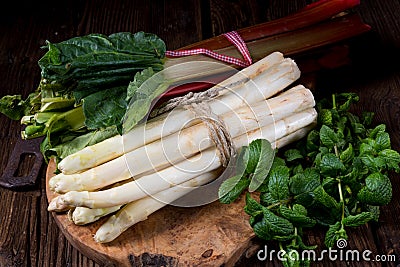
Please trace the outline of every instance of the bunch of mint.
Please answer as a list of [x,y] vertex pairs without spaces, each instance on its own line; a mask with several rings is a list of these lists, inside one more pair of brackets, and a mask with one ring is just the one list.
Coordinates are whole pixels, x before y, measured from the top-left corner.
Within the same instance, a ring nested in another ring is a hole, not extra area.
[[348,239],[346,229],[363,225],[372,220],[379,221],[379,207],[388,204],[392,197],[392,186],[389,177],[389,171],[399,172],[400,154],[391,148],[391,142],[384,123],[371,128],[374,113],[364,112],[360,117],[349,111],[352,104],[359,100],[357,95],[352,93],[333,94],[331,100],[325,99],[317,102],[318,119],[317,126],[304,138],[293,145],[279,151],[272,150],[271,145],[267,140],[259,139],[242,148],[236,162],[239,173],[226,181],[220,186],[219,195],[221,203],[232,203],[246,190],[246,199],[245,212],[250,215],[250,223],[259,239],[278,241],[280,247],[285,253],[287,260],[282,263],[286,266],[309,266],[310,259],[287,257],[293,249],[298,252],[304,249],[313,249],[317,247],[305,245],[302,240],[303,228],[326,227],[325,245],[332,248],[339,239]]

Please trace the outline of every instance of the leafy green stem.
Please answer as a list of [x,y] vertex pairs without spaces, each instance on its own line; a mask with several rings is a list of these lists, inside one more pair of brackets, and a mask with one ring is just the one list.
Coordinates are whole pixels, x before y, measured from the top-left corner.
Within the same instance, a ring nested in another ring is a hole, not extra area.
[[342,180],[338,179],[338,189],[340,202],[339,202],[341,205],[341,228],[343,229],[344,227],[343,220],[345,216],[345,206],[343,194],[341,181]]
[[271,209],[275,207],[279,206],[283,204],[289,203],[290,201],[290,199],[286,199],[288,200],[282,200],[280,201],[267,206],[266,208],[269,209]]
[[334,94],[332,94],[332,109],[336,109],[336,95]]

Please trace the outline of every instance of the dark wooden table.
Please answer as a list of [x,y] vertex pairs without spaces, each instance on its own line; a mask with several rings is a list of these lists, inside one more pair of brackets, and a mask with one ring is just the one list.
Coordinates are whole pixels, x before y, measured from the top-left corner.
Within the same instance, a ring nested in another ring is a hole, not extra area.
[[[76,1],[54,1],[44,0],[40,1],[16,0],[3,5],[0,11],[0,69],[1,95],[12,94],[21,94],[25,96],[37,86],[40,76],[37,60],[45,53],[40,49],[46,39],[56,42],[76,36],[95,32],[109,34],[120,31],[128,31],[135,32],[141,30],[157,34],[166,42],[168,49],[172,50],[222,33],[282,17],[301,8],[311,1],[304,0],[288,1],[266,0],[225,0],[113,1]],[[399,65],[400,33],[400,2],[396,0],[365,0],[356,10],[365,22],[372,26],[372,31],[358,38],[352,44],[351,65],[322,73],[317,77],[316,85],[317,93],[328,93],[336,91],[350,91],[358,93],[361,99],[358,107],[359,111],[366,110],[376,112],[376,122],[386,123],[392,138],[393,149],[400,150],[400,69]],[[20,191],[13,191],[0,188],[0,266],[100,266],[70,245],[57,227],[50,213],[47,212],[47,202],[45,192],[45,164],[43,164],[39,176],[40,180],[32,189]],[[394,190],[392,202],[382,209],[381,216],[379,224],[369,224],[350,232],[349,247],[360,250],[368,249],[377,254],[388,255],[395,255],[396,261],[391,263],[326,261],[315,265],[328,266],[399,266],[400,262],[400,175],[392,174],[391,178]],[[20,124],[1,115],[0,120],[1,149],[0,162],[0,174],[3,172],[15,143],[20,137]],[[256,257],[239,261],[238,266],[277,266],[276,262],[259,262]],[[322,236],[320,232],[309,232],[307,242],[321,244]],[[21,175],[28,170],[29,165],[20,166]]]

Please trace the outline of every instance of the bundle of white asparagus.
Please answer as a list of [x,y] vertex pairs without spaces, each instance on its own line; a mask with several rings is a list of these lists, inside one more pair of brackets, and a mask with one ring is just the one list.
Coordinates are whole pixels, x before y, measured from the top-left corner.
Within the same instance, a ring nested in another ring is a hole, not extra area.
[[[77,224],[87,224],[109,214],[114,213],[98,230],[94,237],[97,242],[110,242],[137,222],[145,220],[147,216],[187,194],[199,186],[212,182],[221,174],[223,162],[218,144],[210,136],[210,126],[189,107],[177,107],[170,112],[154,118],[147,123],[140,124],[124,135],[111,138],[82,150],[63,159],[58,165],[61,173],[49,179],[49,188],[60,194],[49,203],[48,211],[62,211],[69,210],[71,219]],[[315,103],[312,93],[302,85],[290,87],[300,76],[300,72],[295,62],[289,58],[284,58],[281,53],[275,52],[232,76],[214,87],[219,90],[216,97],[203,101],[209,112],[221,122],[235,149],[243,146],[258,138],[264,138],[270,141],[275,149],[304,137],[313,126],[317,115],[314,107]]]

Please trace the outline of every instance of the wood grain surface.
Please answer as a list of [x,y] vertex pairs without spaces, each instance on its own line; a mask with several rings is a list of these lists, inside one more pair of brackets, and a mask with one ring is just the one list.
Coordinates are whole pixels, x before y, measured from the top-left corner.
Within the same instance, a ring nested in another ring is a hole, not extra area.
[[[279,18],[297,10],[312,1],[298,0],[289,1],[267,0],[189,0],[147,1],[125,0],[111,1],[103,0],[39,1],[9,1],[0,10],[0,95],[19,94],[25,96],[37,87],[41,73],[36,61],[45,53],[40,48],[48,39],[55,43],[75,36],[96,32],[110,34],[119,31],[137,31],[142,30],[158,34],[171,50],[232,30]],[[351,41],[350,51],[352,62],[347,66],[318,73],[315,93],[317,97],[340,91],[352,91],[360,94],[360,103],[356,109],[357,113],[366,110],[376,112],[375,122],[387,123],[394,149],[400,150],[400,69],[399,65],[400,33],[400,2],[396,0],[365,0],[354,10],[373,28],[370,33]],[[50,266],[105,266],[108,262],[96,262],[72,246],[47,210],[45,183],[46,166],[43,165],[36,185],[29,189],[18,191],[13,191],[0,188],[0,266],[31,266],[35,267]],[[396,255],[396,262],[358,262],[330,261],[316,262],[313,266],[398,266],[400,262],[400,180],[400,175],[394,174],[390,177],[393,184],[393,201],[382,209],[380,223],[367,225],[350,231],[349,248],[361,251],[368,249],[377,255]],[[0,158],[0,174],[4,169],[15,143],[20,136],[20,124],[0,115],[0,139],[2,151]],[[260,261],[249,251],[237,262],[236,266],[283,266],[277,261]],[[319,244],[319,250],[323,249],[322,229],[307,233],[306,243]],[[19,174],[29,173],[28,164],[20,167]],[[277,244],[269,243],[269,249],[277,249]],[[139,266],[133,258],[131,266]]]
[[[124,232],[114,241],[104,244],[97,243],[92,236],[104,222],[105,218],[91,224],[84,226],[75,225],[68,217],[67,213],[52,213],[53,217],[61,231],[71,244],[84,254],[98,262],[122,267],[150,265],[183,266],[233,266],[245,252],[252,248],[253,244],[254,233],[248,222],[249,216],[244,212],[243,207],[245,203],[243,196],[241,199],[227,206],[217,201],[198,207],[187,208],[172,206],[168,206],[150,215],[147,220],[138,223]],[[47,182],[53,176],[57,166],[53,160],[48,165],[46,176]],[[47,188],[46,194],[49,201],[58,195]]]

